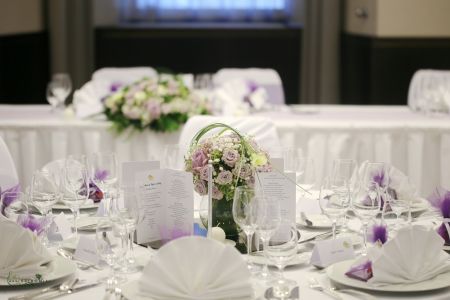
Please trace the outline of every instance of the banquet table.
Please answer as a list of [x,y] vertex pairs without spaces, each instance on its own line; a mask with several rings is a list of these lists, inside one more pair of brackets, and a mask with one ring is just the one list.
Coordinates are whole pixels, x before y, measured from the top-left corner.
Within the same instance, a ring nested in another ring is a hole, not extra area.
[[[259,117],[266,117],[274,123],[283,146],[303,149],[303,153],[314,158],[317,178],[321,178],[330,168],[334,158],[353,158],[360,162],[367,160],[388,162],[404,172],[422,195],[427,196],[437,185],[450,187],[450,116],[433,116],[421,114],[412,111],[406,106],[362,106],[330,105],[297,105],[253,114]],[[81,120],[70,116],[52,113],[49,105],[0,105],[0,135],[9,147],[18,170],[21,183],[28,185],[32,172],[52,160],[65,157],[70,154],[90,153],[100,151],[115,151],[120,161],[160,159],[164,144],[177,144],[180,132],[166,133],[145,132],[118,136],[110,131],[108,122],[94,118]]]

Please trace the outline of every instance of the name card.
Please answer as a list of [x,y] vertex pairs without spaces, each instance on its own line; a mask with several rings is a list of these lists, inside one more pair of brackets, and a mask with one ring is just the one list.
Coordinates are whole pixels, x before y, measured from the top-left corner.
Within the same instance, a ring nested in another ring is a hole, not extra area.
[[96,242],[94,239],[90,238],[87,236],[81,235],[76,249],[74,255],[74,259],[91,264],[96,265],[99,263],[99,257],[97,254],[96,246]]
[[59,239],[55,236],[59,235],[60,236],[62,240],[69,238],[72,234],[72,227],[68,220],[63,212],[62,212],[54,218],[53,222],[54,226],[52,232],[52,236],[53,234],[52,240],[55,239]]
[[334,263],[354,258],[355,256],[351,239],[347,238],[338,238],[340,239],[335,239],[319,241],[315,244],[311,257],[310,264],[320,268],[324,268]]
[[137,227],[137,234],[136,239],[139,244],[171,239],[186,235],[192,235],[193,227],[193,190],[194,192],[192,173],[168,169],[153,170],[137,173],[135,177],[136,181],[135,193],[140,206],[144,212],[144,219]]

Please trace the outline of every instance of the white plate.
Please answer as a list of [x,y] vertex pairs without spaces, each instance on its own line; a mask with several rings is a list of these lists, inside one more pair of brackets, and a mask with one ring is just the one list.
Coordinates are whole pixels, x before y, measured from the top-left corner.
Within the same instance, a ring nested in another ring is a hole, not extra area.
[[434,290],[444,288],[450,286],[450,272],[444,273],[439,275],[434,278],[419,283],[403,284],[398,284],[384,285],[379,287],[370,285],[366,282],[350,278],[344,274],[350,269],[354,261],[352,260],[337,263],[329,267],[326,271],[329,278],[333,281],[339,284],[355,288],[372,291],[393,292],[417,292]]
[[[122,295],[127,299],[130,300],[154,300],[154,299],[140,293],[139,292],[139,284],[137,280],[133,281],[131,281],[121,286]],[[262,289],[258,288],[256,292],[257,296],[253,299],[261,299],[264,289]]]
[[78,231],[96,231],[96,226],[98,222],[102,217],[98,217],[82,216],[77,222],[77,227]]
[[421,198],[420,201],[413,202],[411,208],[411,213],[416,213],[424,211],[429,209],[430,205],[428,201],[425,199]]
[[[288,262],[286,266],[293,266],[303,264],[308,264],[310,260],[311,256],[311,252],[305,252],[297,255],[290,261]],[[262,254],[260,255],[256,255],[254,254],[249,256],[249,260],[253,263],[263,265],[267,262],[269,266],[276,266],[271,261],[266,259]]]
[[306,228],[315,229],[330,229],[332,226],[330,219],[324,215],[318,214],[308,214],[306,217],[314,223],[312,225],[308,225],[304,219],[300,217],[297,219],[297,223],[302,226]]
[[[86,209],[95,209],[99,207],[99,203],[90,202],[86,204],[81,206],[80,208],[81,210]],[[59,210],[70,210],[70,207],[63,203],[59,203],[59,202],[52,206],[52,209]]]
[[52,264],[53,270],[49,273],[42,276],[42,281],[38,282],[39,281],[25,282],[27,283],[21,282],[10,282],[9,284],[7,278],[0,278],[0,286],[12,286],[10,285],[19,286],[29,286],[30,284],[35,285],[42,284],[64,278],[74,274],[77,269],[76,264],[70,260],[63,258],[64,257],[55,256],[50,264]]

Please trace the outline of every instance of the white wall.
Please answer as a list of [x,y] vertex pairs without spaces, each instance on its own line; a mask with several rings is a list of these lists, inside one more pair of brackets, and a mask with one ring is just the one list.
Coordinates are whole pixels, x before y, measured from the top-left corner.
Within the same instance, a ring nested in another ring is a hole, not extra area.
[[0,35],[5,35],[26,33],[42,31],[44,27],[43,16],[43,11],[42,0],[4,0],[0,2]]

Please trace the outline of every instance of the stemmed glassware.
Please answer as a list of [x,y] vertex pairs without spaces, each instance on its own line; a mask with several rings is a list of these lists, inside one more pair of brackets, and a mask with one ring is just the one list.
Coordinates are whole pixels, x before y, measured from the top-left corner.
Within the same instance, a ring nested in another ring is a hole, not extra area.
[[80,207],[85,204],[88,199],[89,195],[89,177],[87,169],[85,165],[78,161],[70,157],[66,160],[64,165],[61,183],[62,195],[62,201],[68,206],[69,206],[73,214],[73,220],[74,234],[76,240],[78,237],[77,221],[79,217]]
[[325,178],[320,186],[319,199],[319,204],[322,211],[332,222],[332,226],[333,238],[336,238],[336,228],[337,220],[344,216],[350,206],[350,198],[349,191],[348,187],[342,187],[339,189],[334,188],[329,178]]
[[[234,195],[232,210],[233,219],[240,227],[243,230],[247,237],[247,253],[249,256],[251,252],[252,238],[256,229],[256,208],[255,210],[256,197],[260,197],[261,195],[255,191],[255,189],[245,186],[240,186],[236,188]],[[254,273],[255,267],[249,259],[247,262],[249,270]]]
[[395,227],[398,228],[400,227],[400,218],[401,214],[409,210],[409,203],[404,200],[395,199],[391,197],[389,198],[388,204],[394,214],[396,215],[396,219],[397,223]]
[[309,191],[313,187],[316,182],[314,160],[309,157],[298,157],[295,159],[296,181],[297,185],[304,189],[302,191],[304,197],[305,191]]
[[107,263],[111,271],[109,277],[106,279],[107,289],[114,288],[124,279],[116,275],[115,268],[119,261],[125,253],[126,249],[123,244],[123,228],[120,220],[116,220],[113,222],[108,218],[102,218],[97,222],[96,235],[96,247],[98,255]]
[[297,255],[298,235],[296,224],[283,220],[275,234],[270,237],[267,247],[267,254],[269,258],[277,267],[280,273],[279,277],[270,283],[273,290],[273,295],[279,299],[286,299],[290,294],[291,288],[298,284],[294,281],[287,279],[283,276],[283,271],[286,265]]
[[116,205],[112,202],[116,199],[113,197],[114,189],[117,189],[116,184],[118,180],[118,165],[116,157],[114,153],[94,153],[90,158],[88,162],[89,168],[90,177],[93,181],[101,190],[103,192],[105,204],[105,210],[107,215],[111,215],[111,210]]
[[[267,249],[270,239],[275,233],[279,226],[281,221],[280,211],[280,207],[279,202],[275,199],[264,197],[260,197],[256,199],[255,207],[256,211],[256,232],[263,244],[263,251],[267,260],[268,258],[267,253]],[[268,269],[267,261],[258,275],[259,279],[267,280],[272,279]]]
[[70,93],[72,89],[72,83],[69,74],[65,73],[57,73],[52,76],[52,80],[48,83],[47,88],[47,100],[52,107],[52,112],[64,106],[65,101],[67,97]]
[[[53,174],[47,171],[37,170],[34,174],[32,178],[30,189],[30,201],[39,211],[46,219],[48,214],[51,210],[51,207],[60,200],[61,193],[55,177],[54,178]],[[48,228],[45,228],[43,236],[43,243],[48,244],[46,237],[46,233]]]

